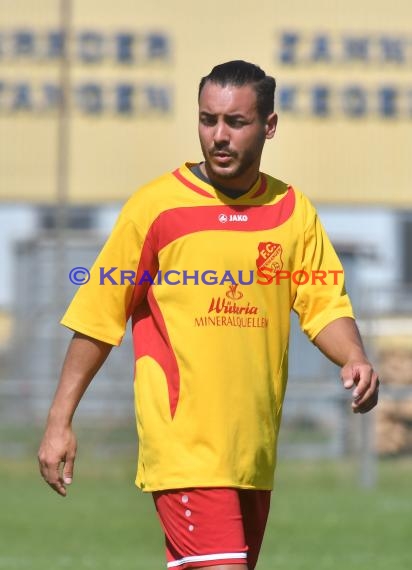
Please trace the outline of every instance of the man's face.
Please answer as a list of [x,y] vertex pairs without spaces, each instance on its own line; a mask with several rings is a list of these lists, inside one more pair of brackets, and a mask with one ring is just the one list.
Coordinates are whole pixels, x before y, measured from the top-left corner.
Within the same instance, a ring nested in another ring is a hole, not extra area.
[[266,139],[273,137],[276,129],[277,116],[274,112],[264,122],[258,115],[256,104],[256,94],[252,86],[248,85],[240,87],[229,85],[223,87],[208,81],[203,88],[199,101],[199,135],[201,147],[206,163],[206,172],[213,182],[229,188],[247,189],[253,185],[258,175],[262,151]]

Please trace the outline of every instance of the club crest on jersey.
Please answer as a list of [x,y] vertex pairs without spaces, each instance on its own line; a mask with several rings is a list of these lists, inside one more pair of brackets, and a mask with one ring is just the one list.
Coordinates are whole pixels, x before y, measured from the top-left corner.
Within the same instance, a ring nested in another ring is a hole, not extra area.
[[247,222],[249,217],[245,214],[231,214],[227,215],[223,213],[222,213],[218,215],[218,221],[224,224],[224,223],[231,222]]
[[282,245],[272,242],[260,242],[258,246],[258,257],[256,261],[257,268],[263,273],[269,274],[273,276],[277,272],[283,269],[282,250]]

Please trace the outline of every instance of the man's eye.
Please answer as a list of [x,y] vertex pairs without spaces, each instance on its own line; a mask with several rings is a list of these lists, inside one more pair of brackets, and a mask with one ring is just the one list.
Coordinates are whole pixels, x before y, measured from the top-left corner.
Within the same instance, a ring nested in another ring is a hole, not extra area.
[[228,122],[229,126],[230,126],[233,128],[241,128],[246,124],[243,120],[239,119],[229,119]]
[[201,116],[200,118],[200,122],[204,125],[209,126],[213,126],[215,123],[216,125],[216,120],[212,117],[205,116]]

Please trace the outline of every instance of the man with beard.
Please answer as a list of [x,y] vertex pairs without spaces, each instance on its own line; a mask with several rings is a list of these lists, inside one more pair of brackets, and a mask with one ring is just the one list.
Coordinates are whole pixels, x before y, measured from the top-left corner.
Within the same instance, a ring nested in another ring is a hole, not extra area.
[[[291,308],[298,313],[303,331],[326,356],[341,367],[342,385],[353,392],[353,412],[365,413],[377,405],[378,378],[366,356],[343,283],[342,267],[307,197],[287,184],[259,171],[264,143],[275,135],[277,119],[274,107],[275,80],[255,65],[242,61],[234,61],[218,65],[199,84],[199,135],[204,162],[188,163],[141,188],[126,203],[108,240],[92,268],[90,281],[80,288],[61,322],[76,332],[69,347],[39,453],[40,471],[51,487],[64,497],[72,480],[76,441],[71,424],[77,404],[114,345],[120,344],[129,317],[132,323],[136,365],[135,395],[139,450],[136,484],[144,491],[151,492],[166,536],[167,567],[251,570],[256,564],[267,519],[276,460],[276,447],[287,377],[288,344]],[[252,280],[243,281],[244,274],[252,275]]]

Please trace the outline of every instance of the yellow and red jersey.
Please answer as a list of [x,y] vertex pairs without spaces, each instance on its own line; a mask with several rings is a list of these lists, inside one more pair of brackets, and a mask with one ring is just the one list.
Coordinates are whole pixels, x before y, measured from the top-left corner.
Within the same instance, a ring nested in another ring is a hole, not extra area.
[[329,322],[341,317],[353,317],[350,302],[344,288],[342,267],[313,207],[305,196],[286,184],[262,173],[253,187],[241,198],[231,199],[194,175],[187,164],[140,189],[126,203],[110,236],[92,268],[90,281],[79,289],[62,321],[65,326],[113,345],[119,345],[131,317],[136,362],[135,397],[139,444],[139,455],[136,484],[146,491],[190,487],[229,487],[267,489],[272,487],[276,456],[276,447],[287,378],[288,344],[291,308],[298,313],[302,328],[312,340]]

